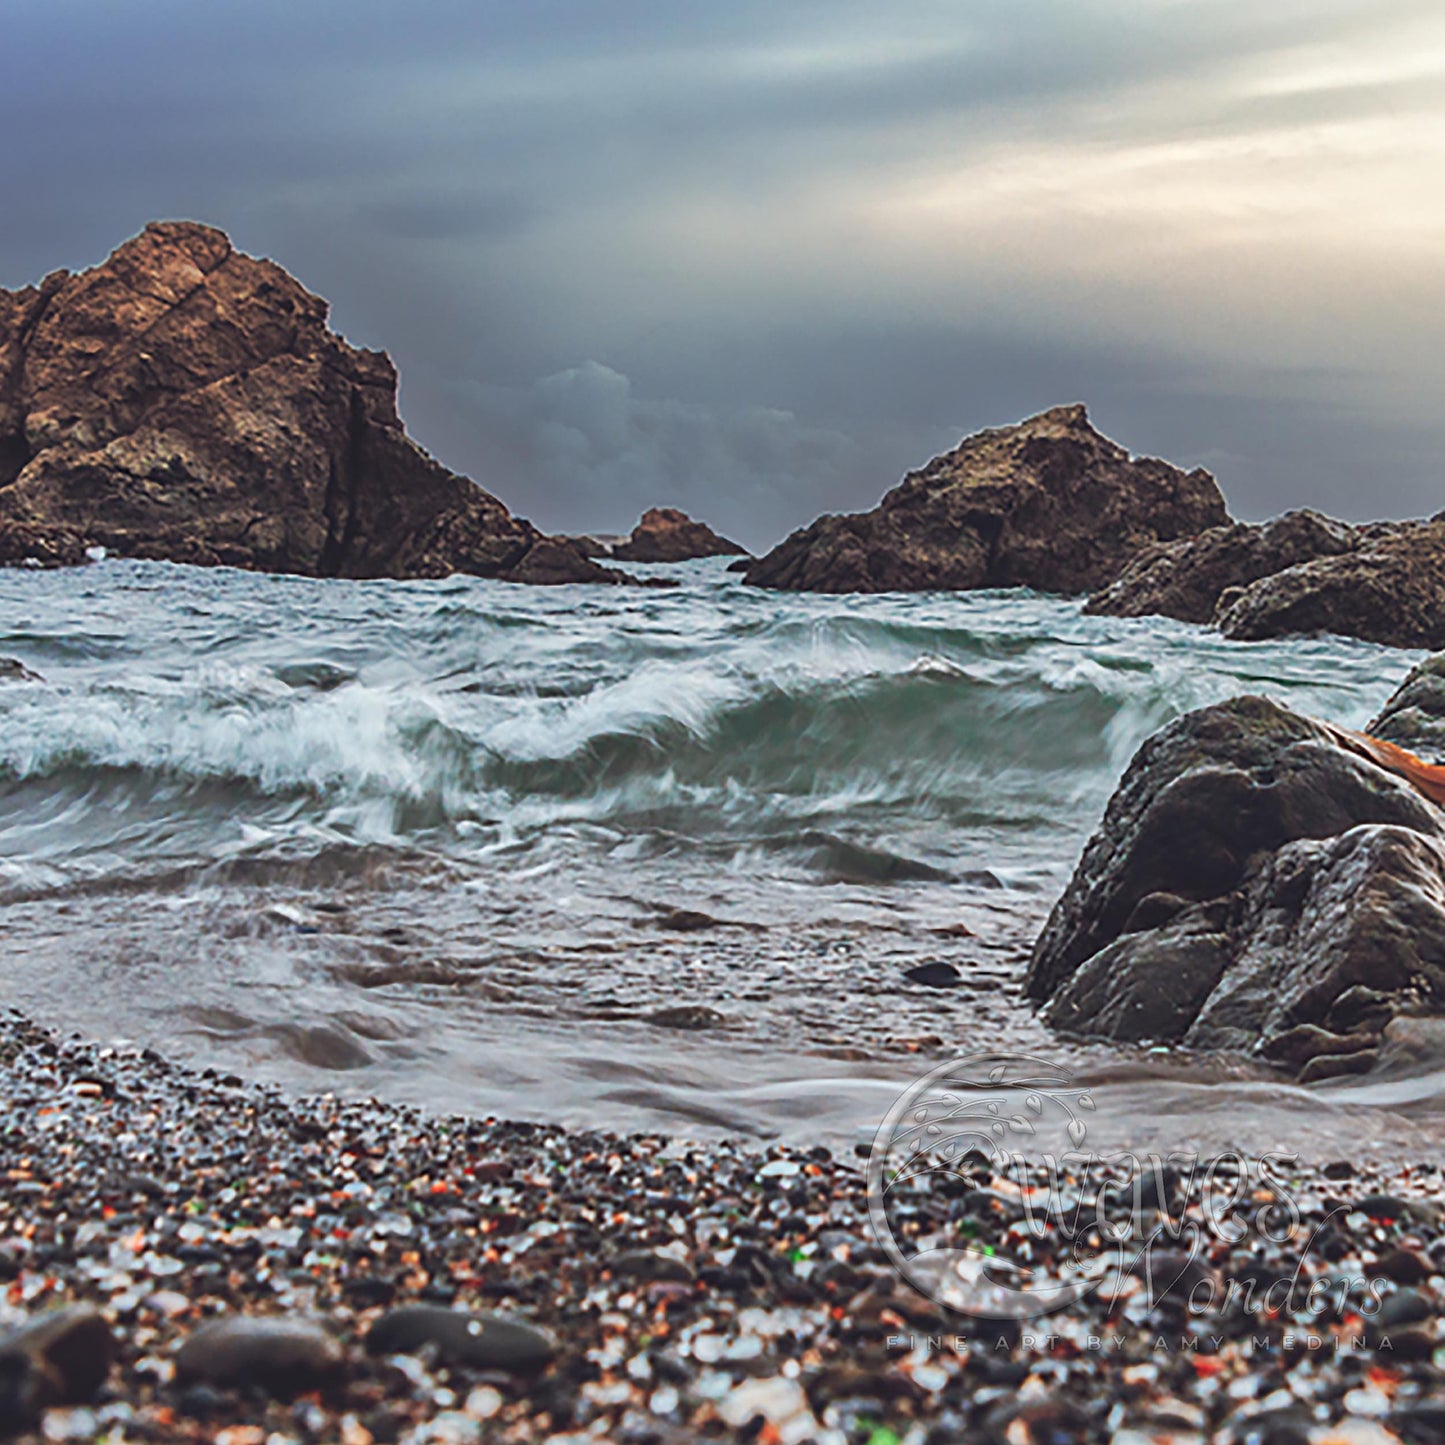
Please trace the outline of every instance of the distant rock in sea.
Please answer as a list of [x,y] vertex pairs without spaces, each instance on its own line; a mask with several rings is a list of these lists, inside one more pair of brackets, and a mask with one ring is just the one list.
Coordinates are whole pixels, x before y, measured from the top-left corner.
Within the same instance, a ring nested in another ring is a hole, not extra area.
[[1354,525],[1300,510],[1261,525],[1239,523],[1143,550],[1113,582],[1088,599],[1086,613],[1117,616],[1165,615],[1193,622],[1215,624],[1227,637],[1250,641],[1298,633],[1329,632],[1405,648],[1445,648],[1445,519]]
[[681,510],[669,507],[655,507],[646,511],[629,536],[590,534],[567,539],[593,558],[603,556],[626,562],[676,562],[716,556],[749,557],[746,549],[718,534],[705,524],[694,520]]
[[762,587],[829,592],[961,590],[1023,586],[1054,592],[1086,592],[1107,584],[1140,549],[1196,534],[1231,521],[1215,480],[1204,470],[1185,472],[1160,459],[1136,458],[1093,428],[1082,405],[1056,407],[1014,426],[982,431],[908,476],[868,513],[826,516],[794,534],[746,569],[745,581]]
[[625,534],[595,533],[569,535],[561,539],[590,558],[612,557],[617,546],[627,540]]
[[152,224],[99,265],[78,275],[57,270],[36,286],[0,293],[0,563],[74,564],[97,544],[119,555],[328,577],[437,577],[454,572],[541,582],[626,580],[516,517],[493,495],[437,463],[408,437],[396,410],[397,374],[386,354],[354,348],[326,327],[328,307],[277,265],[238,253],[221,231],[188,221]]

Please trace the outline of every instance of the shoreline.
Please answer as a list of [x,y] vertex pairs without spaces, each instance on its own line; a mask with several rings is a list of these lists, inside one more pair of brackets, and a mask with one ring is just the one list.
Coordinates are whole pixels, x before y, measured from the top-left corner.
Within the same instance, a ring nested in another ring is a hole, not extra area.
[[[48,1412],[44,1438],[125,1441],[405,1440],[754,1438],[784,1441],[1100,1440],[1381,1441],[1437,1438],[1445,1397],[1436,1395],[1445,1291],[1445,1186],[1435,1165],[1341,1179],[1303,1170],[1294,1184],[1307,1223],[1327,1220],[1330,1206],[1374,1196],[1377,1218],[1349,1211],[1318,1259],[1279,1258],[1257,1238],[1213,1249],[1211,1271],[1357,1271],[1402,1318],[1385,1349],[1356,1309],[1277,1313],[1223,1308],[1195,1321],[1176,1302],[1092,1296],[1049,1318],[995,1327],[942,1309],[901,1282],[870,1233],[861,1161],[805,1149],[681,1141],[452,1116],[334,1097],[288,1101],[274,1088],[173,1066],[158,1055],[63,1039],[12,1012],[0,1020],[0,1085],[7,1095],[6,1164],[0,1184],[0,1318],[8,1330],[62,1304],[98,1307],[117,1339],[117,1361],[95,1402]],[[1018,1224],[1004,1181],[977,1174],[971,1186],[909,1201],[914,1218],[934,1225],[966,1220],[993,1238]],[[246,1328],[176,1357],[207,1320],[225,1315],[285,1320],[258,1344]],[[457,1310],[478,1319],[492,1351],[445,1363]],[[395,1351],[368,1353],[368,1332],[385,1319]],[[411,1305],[452,1312],[418,1324]],[[511,1335],[491,1315],[521,1322]],[[1325,1430],[1346,1418],[1353,1435]]]

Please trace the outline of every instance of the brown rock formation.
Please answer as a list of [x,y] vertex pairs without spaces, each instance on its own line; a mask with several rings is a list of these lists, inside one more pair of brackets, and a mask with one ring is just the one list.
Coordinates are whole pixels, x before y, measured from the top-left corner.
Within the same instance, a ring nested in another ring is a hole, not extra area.
[[1239,640],[1255,640],[1299,633],[1329,632],[1398,647],[1433,649],[1445,648],[1445,520],[1376,525],[1359,529],[1359,545],[1349,552],[1308,561],[1260,579],[1240,593],[1222,596],[1216,622],[1225,636]]
[[0,294],[0,560],[72,562],[97,543],[123,555],[320,576],[427,577],[462,571],[489,577],[550,581],[624,581],[510,513],[495,497],[435,462],[408,437],[396,411],[396,371],[386,354],[356,349],[326,327],[327,305],[275,264],[236,253],[224,233],[197,223],[154,223],[100,265],[78,275],[57,271],[37,286]]
[[1134,457],[1091,427],[1083,405],[1054,408],[1015,426],[981,432],[907,477],[869,513],[824,517],[794,534],[746,570],[745,581],[766,587],[831,592],[908,591],[1022,586],[1065,592],[1090,590],[1108,583],[1140,549],[1229,523],[1226,505],[1213,479],[1203,469],[1185,473],[1161,460]]
[[1110,584],[1089,599],[1085,612],[1119,616],[1164,615],[1218,626],[1225,635],[1243,641],[1298,633],[1331,632],[1402,647],[1445,648],[1445,521],[1385,523],[1355,526],[1308,511],[1291,512],[1266,524],[1236,524],[1144,550]]
[[1146,549],[1135,556],[1109,585],[1089,598],[1085,613],[1126,617],[1162,615],[1197,623],[1212,623],[1222,594],[1230,588],[1240,588],[1298,563],[1347,551],[1358,545],[1358,528],[1306,510],[1290,512],[1264,525],[1235,523]]
[[646,511],[628,538],[613,547],[610,555],[617,560],[636,562],[675,562],[714,556],[747,556],[746,549],[716,533],[704,523],[695,521],[678,508],[656,507]]

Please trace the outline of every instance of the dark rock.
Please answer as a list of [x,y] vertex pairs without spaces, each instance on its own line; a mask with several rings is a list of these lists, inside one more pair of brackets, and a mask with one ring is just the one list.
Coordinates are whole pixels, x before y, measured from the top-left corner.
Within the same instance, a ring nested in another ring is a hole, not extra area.
[[587,534],[574,534],[561,539],[570,543],[585,556],[596,559],[611,557],[616,547],[627,539],[623,536],[616,534],[589,533]]
[[1200,469],[1187,474],[1161,460],[1134,457],[1090,426],[1084,406],[1058,407],[1015,426],[981,432],[907,477],[869,513],[824,517],[794,534],[747,569],[745,581],[770,588],[832,592],[955,590],[1023,586],[1062,592],[1087,591],[1109,583],[1140,549],[1229,523],[1225,504],[1211,476]]
[[1375,1263],[1370,1273],[1393,1281],[1403,1286],[1414,1286],[1423,1283],[1433,1272],[1432,1268],[1417,1252],[1401,1247],[1389,1251]]
[[957,987],[961,981],[961,976],[958,970],[953,964],[943,961],[934,961],[911,967],[904,972],[904,977],[910,981],[930,988],[945,989]]
[[696,1279],[694,1273],[685,1263],[670,1256],[650,1251],[635,1251],[620,1255],[609,1265],[615,1278],[637,1281],[642,1283],[667,1282],[690,1284]]
[[1445,1400],[1427,1399],[1404,1406],[1391,1413],[1388,1423],[1404,1440],[1421,1445],[1437,1445],[1445,1436]]
[[1335,1078],[1366,1074],[1376,1067],[1381,1059],[1378,1047],[1365,1047],[1352,1052],[1342,1053],[1328,1053],[1309,1059],[1299,1067],[1297,1075],[1298,1083],[1307,1084]]
[[1445,648],[1445,519],[1354,526],[1309,511],[1291,512],[1268,523],[1222,526],[1141,551],[1085,605],[1088,613],[1118,616],[1165,615],[1196,623],[1214,623],[1228,638],[1255,640],[1299,633],[1330,632],[1402,647]]
[[1380,1340],[1380,1353],[1388,1356],[1392,1362],[1419,1363],[1431,1360],[1439,1343],[1433,1331],[1426,1329],[1417,1329],[1393,1330],[1387,1338]]
[[[1337,742],[1337,732],[1258,698],[1241,698],[1187,715],[1148,740],[1134,759],[1034,949],[1027,980],[1028,995],[1047,1002],[1047,1019],[1060,1028],[1119,1039],[1179,1041],[1194,1047],[1256,1051],[1317,1076],[1370,1067],[1382,1023],[1400,1012],[1432,1011],[1445,1002],[1445,816],[1402,781]],[[1161,893],[1169,906],[1148,905]]]
[[609,554],[617,560],[633,562],[675,562],[714,556],[748,556],[745,548],[720,536],[705,524],[695,521],[678,509],[663,507],[646,511],[628,538],[615,544]]
[[725,1017],[715,1010],[699,1005],[680,1005],[655,1010],[646,1016],[647,1021],[657,1026],[685,1030],[703,1030],[717,1028],[727,1023]]
[[1360,1048],[1360,1039],[1355,1036],[1338,1034],[1314,1024],[1301,1024],[1273,1037],[1260,1048],[1261,1055],[1271,1061],[1297,1068],[1317,1056],[1351,1054]]
[[580,581],[616,583],[627,579],[621,574],[596,567],[568,542],[562,539],[539,537],[503,574],[504,580],[535,585],[557,585]]
[[678,908],[667,908],[651,921],[654,927],[670,931],[685,932],[702,931],[724,926],[721,920],[702,911]]
[[1371,1322],[1378,1331],[1434,1320],[1438,1312],[1435,1305],[1424,1295],[1411,1289],[1401,1289],[1387,1296]]
[[0,658],[0,682],[42,682],[43,678],[26,667],[17,660],[8,658]]
[[1154,1246],[1145,1250],[1131,1263],[1130,1272],[1143,1280],[1151,1303],[1157,1305],[1168,1303],[1198,1314],[1210,1307],[1220,1295],[1217,1277],[1205,1262],[1192,1252]]
[[1261,579],[1231,601],[1222,600],[1216,623],[1225,636],[1239,640],[1257,640],[1299,633],[1333,633],[1399,647],[1436,649],[1445,647],[1445,522],[1382,524],[1366,529],[1359,546],[1349,552],[1302,563]]
[[1445,654],[1437,654],[1426,659],[1413,668],[1366,730],[1369,734],[1413,751],[1430,761],[1445,762]]
[[324,1387],[338,1378],[344,1364],[341,1344],[318,1324],[301,1319],[232,1316],[209,1322],[186,1339],[174,1356],[178,1382],[196,1382],[219,1388],[257,1388],[281,1398]]
[[475,1315],[431,1305],[406,1305],[390,1311],[377,1320],[367,1336],[366,1347],[371,1355],[415,1354],[431,1346],[443,1362],[478,1369],[496,1369],[521,1374],[534,1372],[549,1363],[557,1349],[549,1333],[529,1324],[493,1315]]
[[0,1439],[32,1429],[50,1406],[85,1404],[94,1399],[110,1372],[116,1353],[115,1339],[107,1320],[89,1305],[74,1305],[47,1312],[0,1338]]
[[99,544],[120,555],[320,576],[429,578],[454,572],[548,582],[625,580],[510,514],[498,499],[436,463],[408,437],[396,411],[397,372],[386,354],[355,349],[327,328],[327,305],[275,264],[236,252],[223,232],[193,222],[154,223],[97,267],[77,275],[56,271],[37,287],[0,292],[0,562],[78,563],[86,545]]
[[1234,523],[1145,549],[1129,561],[1117,577],[1088,600],[1085,613],[1125,617],[1161,615],[1201,624],[1213,622],[1222,594],[1232,588],[1244,589],[1259,579],[1305,561],[1348,551],[1359,543],[1359,529],[1309,510],[1291,512],[1264,524]]
[[1354,1203],[1353,1209],[1364,1214],[1370,1218],[1386,1222],[1394,1222],[1410,1216],[1411,1208],[1409,1201],[1385,1194],[1373,1194],[1364,1197]]
[[1178,1040],[1183,1038],[1230,962],[1230,939],[1207,909],[1193,909],[1177,924],[1128,933],[1105,947],[1060,986],[1048,1009],[1048,1021],[1060,1031],[1100,1035],[1123,1040]]

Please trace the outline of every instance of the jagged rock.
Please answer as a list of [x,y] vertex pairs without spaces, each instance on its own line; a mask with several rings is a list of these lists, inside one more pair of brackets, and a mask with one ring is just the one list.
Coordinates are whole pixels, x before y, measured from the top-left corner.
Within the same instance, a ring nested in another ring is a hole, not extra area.
[[1260,579],[1237,596],[1223,596],[1216,622],[1225,636],[1239,640],[1257,640],[1298,633],[1329,632],[1398,647],[1438,649],[1445,646],[1445,521],[1379,524],[1362,530],[1360,545],[1347,552],[1302,563]]
[[1265,524],[1235,523],[1146,549],[1129,561],[1117,578],[1090,598],[1084,609],[1089,614],[1131,617],[1162,615],[1200,624],[1213,622],[1221,596],[1230,588],[1245,588],[1259,579],[1299,563],[1345,552],[1360,544],[1360,529],[1309,510],[1293,511]]
[[1084,406],[1057,407],[1015,426],[982,431],[908,476],[869,513],[824,517],[794,534],[747,569],[745,581],[765,587],[830,592],[869,592],[1026,586],[1048,591],[1075,592],[1103,587],[1142,548],[1226,524],[1230,520],[1215,481],[1203,469],[1186,473],[1161,460],[1134,457],[1090,426]]
[[624,579],[559,543],[529,565],[530,553],[547,539],[490,494],[435,462],[408,437],[396,411],[397,372],[386,354],[356,349],[327,328],[327,306],[277,265],[236,252],[223,232],[191,222],[154,223],[91,271],[52,273],[38,286],[0,294],[0,561],[75,562],[86,545],[101,545],[118,554],[321,576],[426,577],[464,571],[487,577],[616,582]]
[[1136,755],[1035,947],[1025,987],[1054,1026],[1078,1033],[1261,1053],[1318,1078],[1340,1069],[1311,1062],[1326,1055],[1351,1056],[1377,1048],[1382,1029],[1399,1013],[1445,1011],[1445,814],[1403,781],[1339,742],[1339,730],[1302,718],[1262,698],[1244,697],[1188,714],[1149,739]]
[[674,508],[658,507],[646,511],[629,537],[615,544],[610,555],[617,560],[633,562],[676,562],[715,556],[748,556],[746,549],[716,533],[704,523],[695,521],[682,511]]
[[1356,526],[1307,511],[1291,512],[1266,524],[1234,524],[1140,552],[1109,585],[1090,597],[1085,612],[1117,616],[1165,615],[1197,623],[1214,623],[1226,636],[1239,640],[1257,640],[1298,633],[1331,632],[1400,647],[1445,647],[1445,521],[1384,523]]

